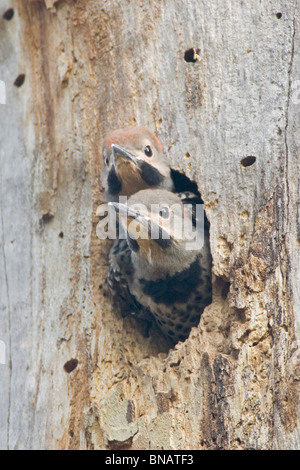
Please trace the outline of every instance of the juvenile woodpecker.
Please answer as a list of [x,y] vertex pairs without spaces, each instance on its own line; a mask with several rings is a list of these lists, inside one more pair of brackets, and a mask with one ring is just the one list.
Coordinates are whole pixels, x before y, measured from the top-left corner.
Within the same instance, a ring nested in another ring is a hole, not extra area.
[[[103,143],[103,165],[101,175],[101,179],[107,201],[119,201],[120,196],[129,197],[142,189],[153,188],[163,188],[173,191],[174,185],[170,167],[164,154],[162,144],[153,132],[141,126],[114,130],[106,136]],[[130,252],[126,239],[122,240],[118,236],[111,249],[109,255],[109,262],[110,266],[106,278],[106,282],[114,294],[114,298],[120,305],[123,317],[130,313],[138,313],[141,317],[141,305],[130,295],[127,283],[131,267]],[[117,232],[119,236],[120,228],[117,223]]]
[[[127,205],[115,202],[110,203],[119,214],[121,223],[127,233],[127,245],[128,249],[126,259],[126,276],[121,264],[122,275],[126,282],[129,295],[144,309],[151,312],[162,332],[174,342],[186,339],[192,326],[197,325],[204,308],[211,302],[211,257],[210,253],[208,231],[205,227],[204,219],[197,221],[195,217],[195,203],[191,208],[189,204],[183,204],[189,200],[189,196],[179,195],[166,190],[148,190],[140,191],[129,198]],[[203,234],[201,240],[189,245],[196,224],[198,232]]]
[[171,169],[163,153],[163,146],[157,137],[148,129],[144,127],[130,127],[123,129],[118,129],[112,132],[104,139],[103,146],[103,166],[101,176],[102,184],[105,191],[105,196],[107,201],[119,201],[119,196],[125,196],[129,197],[142,189],[153,188],[164,188],[173,191],[174,185],[171,175]]

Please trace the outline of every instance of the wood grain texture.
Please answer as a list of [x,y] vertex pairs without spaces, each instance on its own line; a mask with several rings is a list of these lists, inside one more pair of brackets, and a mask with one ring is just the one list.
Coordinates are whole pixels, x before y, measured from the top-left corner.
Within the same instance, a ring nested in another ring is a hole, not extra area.
[[[251,7],[243,1],[165,0],[158,2],[111,0],[44,1],[2,0],[0,7],[0,79],[6,81],[7,103],[0,106],[0,197],[0,340],[6,344],[6,365],[0,364],[0,447],[14,449],[245,449],[300,448],[299,401],[300,259],[299,178],[300,52],[300,10],[298,1],[255,2]],[[188,339],[173,349],[159,336],[145,338],[143,329],[133,319],[124,318],[113,307],[103,288],[110,242],[96,237],[97,208],[104,198],[100,182],[102,139],[112,129],[136,124],[149,126],[161,138],[173,168],[181,170],[198,183],[211,225],[211,244],[214,270],[213,301]],[[257,157],[252,165],[243,166],[240,161],[249,156]],[[20,74],[25,74],[25,82],[19,88],[13,84]],[[14,17],[7,20],[2,16],[8,8],[14,8]],[[194,48],[194,61],[185,61],[192,55],[185,52]]]

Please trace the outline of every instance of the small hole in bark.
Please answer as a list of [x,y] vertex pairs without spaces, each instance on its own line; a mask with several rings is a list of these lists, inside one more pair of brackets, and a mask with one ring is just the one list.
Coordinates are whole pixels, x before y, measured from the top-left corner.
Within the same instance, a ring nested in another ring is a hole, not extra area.
[[237,320],[241,323],[245,323],[246,321],[246,317],[245,310],[241,308],[239,309],[237,308],[235,309],[236,313]]
[[44,213],[42,216],[42,221],[43,223],[47,223],[52,220],[54,216],[52,215],[54,214],[48,213]]
[[13,18],[14,14],[14,10],[13,8],[9,8],[3,15],[3,18],[7,20],[11,20]]
[[64,368],[67,373],[71,373],[77,366],[78,364],[78,360],[76,359],[71,359],[64,364]]
[[240,162],[243,167],[247,167],[253,165],[255,163],[256,159],[256,157],[254,156],[248,156],[244,158],[240,161]]
[[61,233],[60,231],[59,236],[61,239],[64,237],[64,233],[62,232]]
[[198,60],[198,56],[197,51],[195,48],[191,48],[191,49],[186,50],[184,54],[184,59],[186,62],[190,62],[194,63]]
[[16,87],[20,87],[24,84],[25,78],[25,74],[20,74],[16,79],[14,83],[14,84]]
[[221,295],[223,299],[226,299],[230,290],[230,282],[223,281],[223,285],[221,289]]
[[282,15],[282,13],[281,12],[277,12],[276,15],[277,19],[281,19]]

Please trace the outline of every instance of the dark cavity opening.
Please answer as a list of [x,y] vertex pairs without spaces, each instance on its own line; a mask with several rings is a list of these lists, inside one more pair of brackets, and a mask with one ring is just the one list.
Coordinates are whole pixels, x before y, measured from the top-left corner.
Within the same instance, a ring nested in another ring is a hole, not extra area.
[[281,12],[277,12],[276,15],[277,19],[281,19],[282,15],[282,13]]
[[64,237],[64,233],[62,232],[60,232],[59,235],[60,238],[63,238]]
[[254,156],[246,156],[248,157],[243,158],[240,162],[243,167],[248,167],[254,164],[256,160],[256,157]]
[[77,366],[78,364],[78,360],[76,359],[72,359],[68,361],[64,364],[64,369],[67,373],[71,373]]
[[19,88],[20,87],[24,84],[25,78],[25,74],[20,74],[16,79],[14,83],[15,86]]
[[11,20],[13,18],[14,14],[14,10],[13,8],[9,8],[8,11],[7,9],[3,15],[3,18],[7,20]]
[[173,169],[171,169],[171,176],[174,183],[175,188],[175,192],[183,192],[188,191],[193,192],[196,196],[200,197],[200,195],[197,184],[196,182],[190,180],[185,174]]
[[198,56],[197,51],[193,46],[193,48],[186,50],[184,54],[184,59],[186,62],[190,62],[194,63],[198,60]]

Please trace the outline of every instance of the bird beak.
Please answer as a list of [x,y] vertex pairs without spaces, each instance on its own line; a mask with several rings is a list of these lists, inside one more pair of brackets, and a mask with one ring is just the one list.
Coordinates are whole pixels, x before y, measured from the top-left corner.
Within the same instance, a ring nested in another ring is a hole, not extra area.
[[[146,240],[152,240],[163,248],[165,248],[172,244],[172,238],[170,234],[163,228],[159,225],[151,220],[151,218],[140,212],[130,207],[125,204],[113,202],[109,202],[108,205],[114,207],[117,213],[118,213],[122,216],[127,218],[127,224],[126,229],[128,233],[131,237],[136,239],[139,244]],[[141,225],[141,229],[137,233],[136,229],[136,223],[133,227],[129,224],[134,221]]]
[[137,158],[127,150],[124,148],[116,144],[112,144],[111,146],[112,148],[112,152],[113,160],[116,165],[120,162],[128,163],[129,162],[134,163],[132,164],[137,165]]
[[108,204],[109,206],[113,206],[117,213],[119,213],[122,217],[122,215],[127,217],[127,219],[132,220],[138,220],[143,225],[147,227],[149,218],[129,207],[125,204],[113,202],[109,202]]

